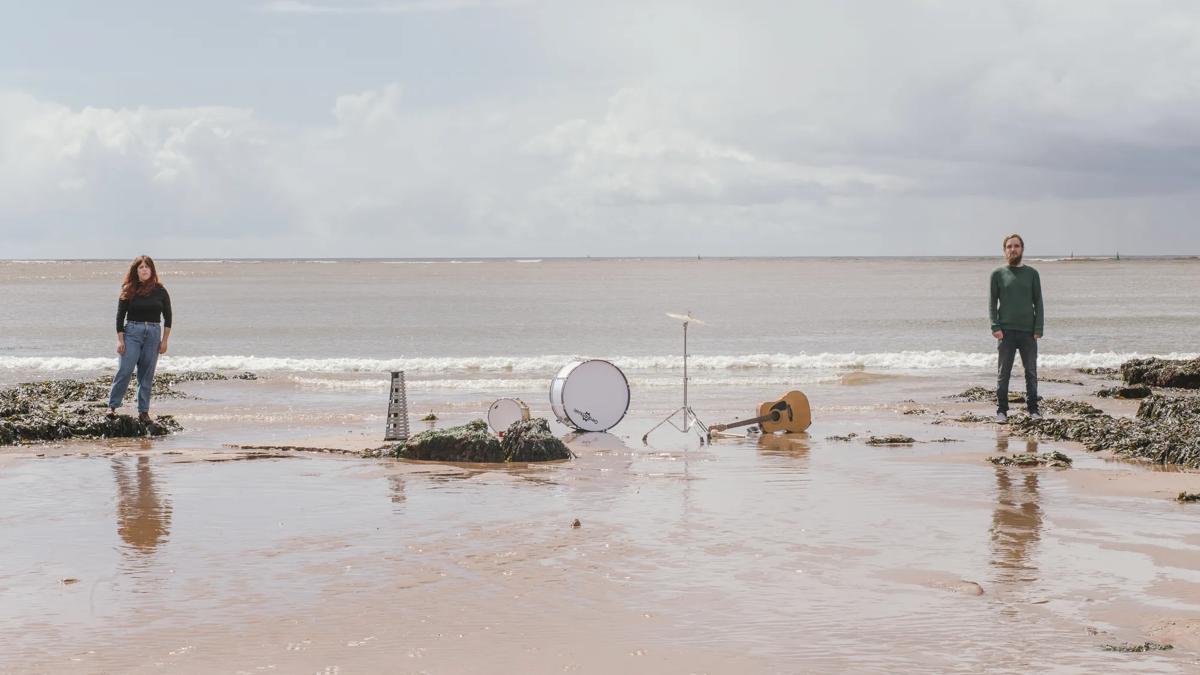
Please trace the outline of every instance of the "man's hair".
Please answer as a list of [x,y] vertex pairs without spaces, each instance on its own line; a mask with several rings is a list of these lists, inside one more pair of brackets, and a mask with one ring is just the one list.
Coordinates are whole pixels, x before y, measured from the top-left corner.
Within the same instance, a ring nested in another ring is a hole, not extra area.
[[1006,248],[1008,241],[1014,238],[1018,239],[1021,244],[1023,250],[1024,244],[1023,238],[1018,234],[1014,233],[1006,236],[1003,241],[1002,248]]

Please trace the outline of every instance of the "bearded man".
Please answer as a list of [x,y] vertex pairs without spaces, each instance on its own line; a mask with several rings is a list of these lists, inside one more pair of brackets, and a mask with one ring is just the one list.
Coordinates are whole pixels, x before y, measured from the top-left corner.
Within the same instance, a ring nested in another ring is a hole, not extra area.
[[1025,375],[1027,411],[1032,418],[1039,419],[1037,384],[1037,365],[1038,343],[1043,334],[1044,308],[1039,274],[1035,269],[1023,264],[1024,242],[1020,234],[1010,234],[1002,241],[1007,264],[996,269],[991,273],[989,304],[989,312],[993,336],[998,342],[997,412],[996,422],[1007,423],[1009,403],[1008,399],[1009,383],[1016,353],[1020,353]]

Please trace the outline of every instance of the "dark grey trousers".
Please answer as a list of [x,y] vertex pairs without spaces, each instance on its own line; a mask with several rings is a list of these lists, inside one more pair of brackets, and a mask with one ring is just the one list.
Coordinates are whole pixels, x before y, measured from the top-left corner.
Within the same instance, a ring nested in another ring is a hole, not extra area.
[[1008,396],[1010,378],[1016,354],[1020,353],[1025,374],[1026,394],[1026,407],[1030,413],[1038,412],[1037,373],[1037,358],[1038,348],[1032,332],[1026,331],[1003,329],[1004,337],[998,341],[998,373],[997,384],[998,412],[1007,412],[1009,407]]

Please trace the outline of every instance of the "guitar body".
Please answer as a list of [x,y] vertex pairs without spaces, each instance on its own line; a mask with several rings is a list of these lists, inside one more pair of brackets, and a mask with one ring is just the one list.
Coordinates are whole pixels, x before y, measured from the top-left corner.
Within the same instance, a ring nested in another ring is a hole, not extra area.
[[812,419],[809,401],[804,393],[797,391],[790,391],[777,401],[768,401],[760,404],[758,410],[758,416],[764,419],[759,423],[763,432],[768,434],[782,431],[786,433],[800,433],[805,431],[811,424]]

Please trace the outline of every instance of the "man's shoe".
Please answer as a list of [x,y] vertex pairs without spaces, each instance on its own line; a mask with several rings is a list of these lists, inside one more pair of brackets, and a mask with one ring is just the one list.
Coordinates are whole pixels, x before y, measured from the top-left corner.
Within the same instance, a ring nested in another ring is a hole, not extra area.
[[148,412],[140,412],[138,416],[138,421],[143,424],[152,424],[153,422]]
[[1031,411],[1029,414],[1030,419],[1039,420],[1043,419],[1042,414],[1038,411]]
[[1004,424],[1008,422],[1008,416],[1006,412],[997,412],[995,422],[999,424]]
[[114,420],[118,417],[115,409],[110,409],[105,413],[105,417],[109,420]]

